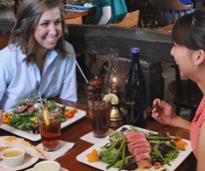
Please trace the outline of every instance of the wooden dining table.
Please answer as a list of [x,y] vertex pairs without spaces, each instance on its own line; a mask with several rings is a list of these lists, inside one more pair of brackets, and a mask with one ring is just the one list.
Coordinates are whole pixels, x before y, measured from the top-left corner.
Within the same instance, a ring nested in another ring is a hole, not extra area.
[[[61,138],[62,140],[75,143],[74,147],[56,160],[61,164],[61,166],[70,170],[71,171],[98,171],[98,169],[92,167],[84,164],[76,160],[76,156],[83,152],[85,150],[92,146],[94,144],[92,144],[80,139],[80,137],[92,131],[91,121],[88,115],[85,115],[87,116],[70,125],[63,129]],[[177,135],[184,138],[189,139],[189,131],[183,129],[166,126],[160,124],[151,119],[150,118],[147,122],[146,130],[147,129],[159,132],[164,134],[168,133],[172,135]],[[195,167],[196,162],[194,157],[191,153],[180,165],[176,170],[177,171],[191,171],[191,169],[189,169]],[[86,104],[82,104],[71,102],[60,100],[56,100],[60,103],[77,108],[83,110],[87,111],[87,106]],[[1,130],[0,131],[0,136],[7,135],[11,135],[11,134],[5,131]],[[36,145],[41,142],[40,141],[36,142],[30,142],[34,145]]]
[[83,21],[85,17],[89,17],[95,15],[95,8],[93,8],[88,10],[82,11],[65,11],[64,14],[64,20],[65,24],[83,24]]
[[[65,24],[83,24],[83,19],[86,17],[95,15],[95,8],[90,8],[90,9],[83,11],[65,11],[64,14],[64,20]],[[14,13],[16,16],[17,12],[20,2],[20,0],[14,0]],[[66,0],[65,2],[63,1],[64,4],[66,4]]]

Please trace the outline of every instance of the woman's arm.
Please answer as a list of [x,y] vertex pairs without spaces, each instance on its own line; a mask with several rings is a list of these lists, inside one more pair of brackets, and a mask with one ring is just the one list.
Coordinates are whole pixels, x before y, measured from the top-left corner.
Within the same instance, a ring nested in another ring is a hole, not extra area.
[[[7,48],[0,51],[0,58],[1,56],[0,61],[0,105],[1,105],[1,102],[5,92],[9,83],[10,77],[11,79],[9,69],[11,68],[11,64],[8,59],[9,58]],[[1,107],[3,108],[3,106],[0,107],[1,110]]]
[[103,24],[107,24],[111,18],[112,16],[112,11],[111,6],[105,6],[103,7],[102,8],[102,15],[98,24],[103,25]]
[[189,131],[191,123],[185,119],[179,116],[176,116],[169,125],[176,127],[185,128],[183,129],[188,129]]
[[205,157],[205,150],[204,146],[205,142],[205,120],[200,129],[199,139],[199,142],[197,152],[197,171],[205,171],[205,165],[204,161]]

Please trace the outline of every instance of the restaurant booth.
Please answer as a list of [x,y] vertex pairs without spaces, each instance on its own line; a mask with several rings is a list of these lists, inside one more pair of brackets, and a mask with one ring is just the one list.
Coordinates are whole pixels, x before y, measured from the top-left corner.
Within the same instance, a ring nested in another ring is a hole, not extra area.
[[[170,50],[172,46],[170,31],[166,31],[155,28],[154,29],[146,28],[121,28],[109,26],[103,26],[67,23],[66,28],[67,26],[68,31],[65,38],[74,46],[79,62],[83,61],[81,67],[88,77],[92,75],[89,69],[96,65],[92,60],[87,66],[83,66],[86,58],[93,58],[97,56],[104,62],[109,62],[110,58],[114,58],[120,61],[130,61],[130,49],[133,47],[140,47],[140,60],[145,77],[146,85],[146,98],[149,110],[152,106],[152,100],[157,97],[164,98],[165,84],[163,73],[163,67],[171,65],[174,63],[173,59],[170,55]],[[76,156],[80,154],[87,149],[92,146],[92,144],[81,139],[82,136],[92,131],[91,122],[88,112],[87,115],[81,119],[63,129],[61,138],[62,140],[75,143],[74,147],[61,156],[57,160],[61,165],[61,166],[72,171],[93,171],[100,170],[93,167],[88,166],[76,160]],[[180,129],[162,125],[152,120],[148,111],[147,123],[145,128],[151,130],[166,134],[181,136],[181,137],[189,139],[189,134],[187,130]],[[3,37],[8,36],[13,25],[14,21],[5,19],[0,19],[0,38]],[[176,171],[186,171],[195,166],[195,159],[192,153],[177,167]],[[57,99],[60,104],[71,106],[80,110],[87,112],[88,108],[86,101],[76,102],[65,101]],[[78,71],[79,82],[80,80],[83,86],[79,87],[79,92],[82,92],[82,98],[85,98],[84,86],[85,82]],[[0,136],[13,135],[13,134],[0,129]],[[37,145],[39,141],[34,142],[30,141],[32,145]],[[2,47],[5,45],[2,42]]]

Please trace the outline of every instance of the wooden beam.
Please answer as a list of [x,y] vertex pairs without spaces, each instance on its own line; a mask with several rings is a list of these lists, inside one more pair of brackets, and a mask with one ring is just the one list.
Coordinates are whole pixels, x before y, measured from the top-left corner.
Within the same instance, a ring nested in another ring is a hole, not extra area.
[[170,54],[170,50],[172,45],[170,33],[166,33],[157,31],[152,29],[138,29],[132,30],[134,29],[112,28],[107,26],[73,25],[68,26],[68,33],[67,40],[73,44],[77,53],[94,54],[109,54],[116,53],[122,57],[129,58],[130,53],[129,50],[131,47],[138,46],[141,50],[141,55],[144,60],[150,63],[157,62],[174,62]]
[[[133,29],[115,28],[106,26],[86,25],[67,25],[68,30],[68,34],[66,37],[67,40],[73,44],[77,53],[92,54],[106,54],[104,55],[115,53],[122,57],[129,58],[130,53],[129,50],[131,47],[136,46],[141,49],[141,57],[146,61],[150,63],[157,62],[173,62],[173,58],[170,55],[170,50],[172,45],[170,33],[160,32],[154,29]],[[0,24],[0,35],[6,35],[10,34],[14,21],[4,20],[1,19]]]

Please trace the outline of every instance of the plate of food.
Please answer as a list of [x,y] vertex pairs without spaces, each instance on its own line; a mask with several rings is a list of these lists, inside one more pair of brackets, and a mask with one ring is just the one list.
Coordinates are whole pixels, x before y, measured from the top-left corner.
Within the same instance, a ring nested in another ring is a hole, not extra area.
[[[0,126],[0,128],[6,131],[33,141],[37,141],[41,139],[41,137],[38,130],[38,115],[41,105],[39,102],[34,102],[31,100],[27,100],[23,102],[22,102],[16,110],[8,113],[3,113],[2,122]],[[75,122],[86,116],[86,112],[82,110],[60,104],[52,100],[48,100],[44,99],[43,103],[48,106],[51,111],[56,109],[57,108],[61,108],[62,112],[61,119],[61,129],[62,129]]]
[[[38,161],[40,157],[41,158],[43,159],[45,158],[43,154],[38,150],[37,150],[35,146],[31,145],[30,143],[26,141],[22,138],[20,138],[13,136],[1,136],[0,139],[0,152],[1,156],[7,150],[18,149],[22,149],[25,153],[24,157],[21,163],[17,165],[11,165],[2,159],[0,162],[0,170],[5,170],[10,171],[21,170],[26,168],[32,165]],[[12,155],[13,155],[17,155],[16,151],[9,151],[9,153],[8,152],[7,157],[11,157],[9,160],[10,163],[13,157]],[[14,160],[16,157],[14,156]]]
[[76,5],[64,5],[64,8],[66,12],[84,12],[89,10],[95,7],[91,5],[91,6]]
[[98,169],[101,170],[117,171],[119,170],[126,171],[130,170],[137,171],[174,171],[188,156],[192,151],[191,145],[190,141],[182,138],[166,135],[160,135],[159,133],[144,129],[128,125],[125,125],[120,128],[109,135],[106,139],[99,143],[97,143],[80,154],[75,158],[80,162]]

